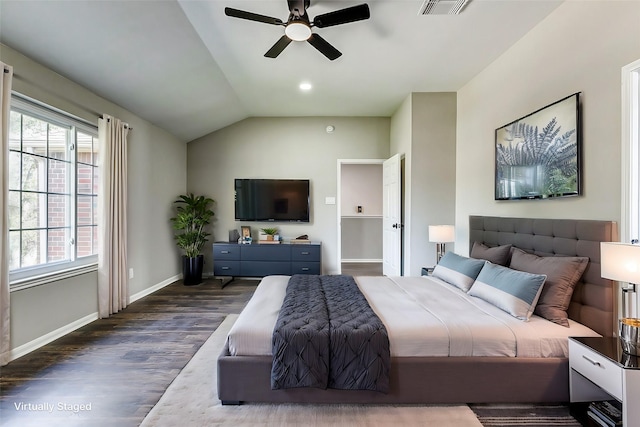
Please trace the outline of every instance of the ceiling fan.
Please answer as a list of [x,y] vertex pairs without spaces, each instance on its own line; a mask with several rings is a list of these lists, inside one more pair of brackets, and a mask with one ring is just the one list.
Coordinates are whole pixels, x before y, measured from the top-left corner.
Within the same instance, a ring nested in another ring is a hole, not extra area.
[[318,34],[312,32],[311,27],[323,28],[363,20],[367,19],[371,16],[367,3],[319,15],[310,21],[307,11],[311,0],[288,0],[289,16],[285,23],[280,19],[231,8],[226,6],[225,12],[227,16],[275,25],[284,26],[285,34],[265,53],[264,57],[275,58],[293,41],[307,41],[330,60],[334,60],[343,54],[339,51]]

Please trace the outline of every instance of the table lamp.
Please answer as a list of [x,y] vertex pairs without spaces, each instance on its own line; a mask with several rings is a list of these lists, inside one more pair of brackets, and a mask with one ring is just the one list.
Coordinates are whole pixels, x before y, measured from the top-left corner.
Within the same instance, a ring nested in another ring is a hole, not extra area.
[[601,242],[601,277],[621,282],[625,282],[628,284],[622,286],[623,304],[623,310],[621,318],[619,320],[619,335],[624,352],[634,355],[640,355],[640,319],[633,317],[635,313],[635,309],[631,294],[635,294],[637,284],[640,283],[640,245],[612,242]]
[[451,242],[455,242],[455,229],[453,225],[434,225],[429,227],[429,241],[436,243],[437,259],[438,264],[445,252],[445,244]]

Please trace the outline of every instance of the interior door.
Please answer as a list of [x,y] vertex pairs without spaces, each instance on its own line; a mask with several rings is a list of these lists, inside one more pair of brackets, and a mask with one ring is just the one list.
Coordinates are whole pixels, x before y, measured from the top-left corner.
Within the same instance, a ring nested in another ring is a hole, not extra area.
[[383,274],[387,276],[401,276],[401,253],[402,235],[401,212],[401,170],[400,155],[397,154],[383,162]]

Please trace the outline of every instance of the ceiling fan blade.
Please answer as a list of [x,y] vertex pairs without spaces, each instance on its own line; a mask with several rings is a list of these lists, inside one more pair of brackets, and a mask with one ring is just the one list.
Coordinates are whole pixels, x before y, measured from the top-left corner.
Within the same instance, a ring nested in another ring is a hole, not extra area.
[[265,54],[264,56],[270,58],[275,58],[290,44],[292,40],[285,35],[283,35]]
[[370,16],[370,11],[367,3],[339,10],[316,16],[312,24],[317,27],[322,28],[368,19]]
[[323,54],[330,60],[335,60],[343,54],[339,51],[324,39],[317,34],[312,34],[310,38],[307,41],[314,47]]
[[227,7],[225,9],[225,15],[232,17],[265,23],[275,25],[284,25],[283,21],[277,18],[270,17],[262,15]]

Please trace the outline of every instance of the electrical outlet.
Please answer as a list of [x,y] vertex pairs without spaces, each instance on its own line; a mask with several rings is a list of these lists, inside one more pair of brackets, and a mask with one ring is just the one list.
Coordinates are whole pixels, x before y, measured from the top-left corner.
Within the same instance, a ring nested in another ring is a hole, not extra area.
[[133,279],[134,277],[134,270],[135,269],[131,268],[129,270],[129,279]]

